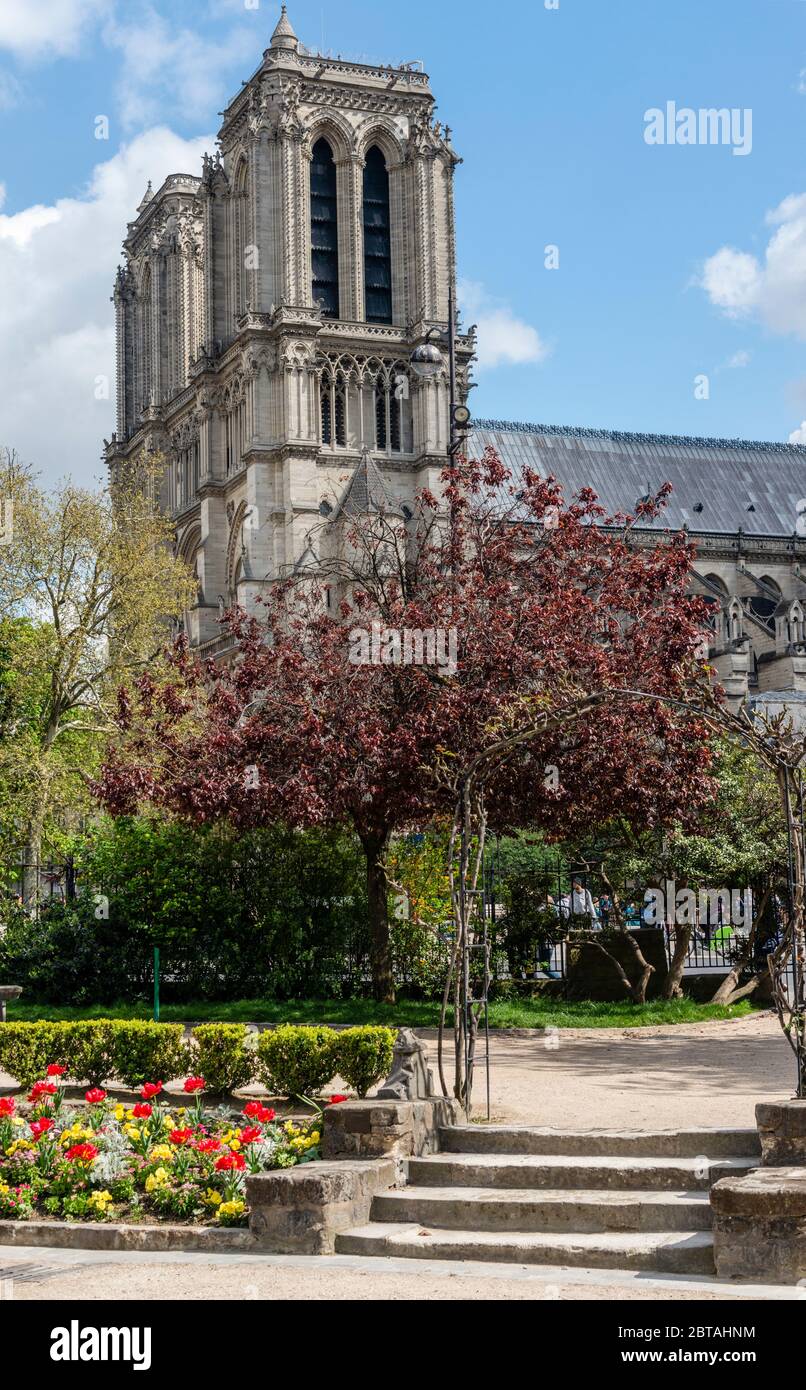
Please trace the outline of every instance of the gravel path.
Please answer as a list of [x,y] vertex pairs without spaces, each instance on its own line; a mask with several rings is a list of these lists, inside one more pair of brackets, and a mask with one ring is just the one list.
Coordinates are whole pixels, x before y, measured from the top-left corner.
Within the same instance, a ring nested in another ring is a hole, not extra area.
[[[491,1036],[491,1109],[493,1121],[575,1128],[674,1128],[686,1126],[753,1126],[756,1101],[791,1098],[795,1085],[794,1058],[774,1014],[763,1013],[732,1021],[635,1029],[568,1029],[549,1034]],[[481,1068],[474,1084],[475,1119],[484,1118],[485,1079]],[[436,1056],[436,1043],[427,1035],[433,1060]]]

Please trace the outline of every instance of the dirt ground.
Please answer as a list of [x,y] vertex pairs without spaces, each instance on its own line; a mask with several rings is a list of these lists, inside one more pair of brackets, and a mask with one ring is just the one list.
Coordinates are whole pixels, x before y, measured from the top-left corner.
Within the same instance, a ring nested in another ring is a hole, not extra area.
[[[772,1012],[731,1021],[647,1028],[559,1030],[549,1034],[491,1036],[490,1092],[492,1120],[570,1128],[677,1128],[685,1126],[753,1126],[756,1101],[791,1098],[795,1088],[794,1057]],[[474,1119],[485,1118],[485,1077],[482,1063],[474,1084]],[[425,1034],[434,1061],[437,1052],[433,1034]]]

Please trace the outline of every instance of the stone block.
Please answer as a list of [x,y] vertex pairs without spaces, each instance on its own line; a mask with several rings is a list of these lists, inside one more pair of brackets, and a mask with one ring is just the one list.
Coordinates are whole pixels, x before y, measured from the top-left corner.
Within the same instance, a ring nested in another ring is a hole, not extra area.
[[251,1210],[249,1222],[250,1231],[261,1248],[274,1253],[316,1255],[334,1253],[336,1233],[368,1222],[374,1193],[394,1185],[397,1168],[392,1160],[360,1161],[342,1161],[336,1162],[315,1162],[277,1171],[250,1176],[246,1180],[246,1198]]
[[762,1148],[762,1164],[766,1167],[778,1167],[796,1165],[806,1166],[806,1099],[793,1099],[785,1102],[758,1103],[756,1107],[756,1120]]
[[456,1124],[458,1116],[456,1101],[434,1097],[426,1100],[407,1101],[367,1100],[341,1103],[327,1108],[324,1115],[322,1150],[324,1159],[372,1157],[391,1157],[399,1160],[439,1150],[439,1127]]
[[741,1177],[724,1177],[711,1188],[715,1263],[718,1276],[759,1283],[794,1284],[806,1277],[806,1169],[790,1167],[758,1168]]

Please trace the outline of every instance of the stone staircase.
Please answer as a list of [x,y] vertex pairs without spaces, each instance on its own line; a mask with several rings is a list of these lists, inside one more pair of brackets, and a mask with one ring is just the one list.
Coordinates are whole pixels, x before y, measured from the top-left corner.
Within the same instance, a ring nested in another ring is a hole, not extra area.
[[336,1252],[363,1255],[502,1262],[691,1274],[714,1274],[709,1187],[722,1176],[749,1171],[761,1163],[757,1130],[610,1131],[568,1132],[540,1128],[473,1125],[440,1129],[440,1153],[408,1160],[407,1185],[375,1194],[368,1224],[337,1235]]

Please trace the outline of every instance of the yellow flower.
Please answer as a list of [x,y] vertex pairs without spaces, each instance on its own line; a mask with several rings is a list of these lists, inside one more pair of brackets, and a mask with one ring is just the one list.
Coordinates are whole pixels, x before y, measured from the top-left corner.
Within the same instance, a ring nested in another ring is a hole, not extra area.
[[219,1205],[216,1213],[217,1219],[221,1219],[222,1216],[233,1217],[241,1216],[245,1208],[245,1203],[241,1200],[233,1200],[228,1202],[223,1202]]
[[118,1122],[122,1121],[125,1115],[125,1108],[122,1104],[118,1104],[115,1108],[113,1113],[115,1118]]
[[124,1133],[130,1138],[134,1140],[139,1140],[141,1137],[141,1130],[132,1124],[127,1124],[124,1128]]
[[149,1160],[166,1161],[172,1161],[174,1157],[174,1151],[170,1145],[162,1144],[158,1144],[151,1149],[149,1155]]
[[12,1119],[12,1126],[18,1128],[23,1127],[26,1123],[21,1116],[15,1115]]
[[160,1167],[146,1179],[145,1191],[149,1193],[162,1186],[168,1181],[169,1176],[166,1169]]
[[12,1157],[18,1150],[29,1150],[34,1146],[27,1140],[22,1138],[13,1141],[10,1147],[6,1149],[6,1155]]
[[89,1199],[89,1205],[94,1206],[103,1212],[113,1200],[110,1192],[105,1190],[92,1193]]
[[222,1195],[218,1191],[211,1189],[207,1189],[202,1197],[205,1204],[214,1207],[218,1207],[222,1202]]

